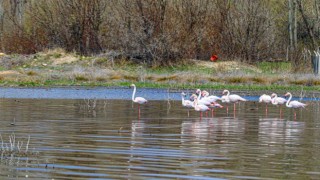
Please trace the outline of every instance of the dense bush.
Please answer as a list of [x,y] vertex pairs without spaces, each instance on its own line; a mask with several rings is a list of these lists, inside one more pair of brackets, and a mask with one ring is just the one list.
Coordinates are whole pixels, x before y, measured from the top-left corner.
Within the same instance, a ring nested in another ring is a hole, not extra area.
[[244,0],[128,0],[13,0],[0,0],[0,48],[7,53],[19,53],[28,54],[53,48],[62,48],[68,51],[72,51],[87,55],[115,51],[122,56],[116,56],[150,64],[168,65],[184,58],[207,59],[214,53],[225,59],[235,59],[252,63],[268,60],[293,59],[295,64],[302,59],[297,52],[302,51],[305,47],[314,50],[319,40],[320,6],[316,5],[319,0],[304,1],[298,0],[281,1],[273,0],[262,0],[256,1]]

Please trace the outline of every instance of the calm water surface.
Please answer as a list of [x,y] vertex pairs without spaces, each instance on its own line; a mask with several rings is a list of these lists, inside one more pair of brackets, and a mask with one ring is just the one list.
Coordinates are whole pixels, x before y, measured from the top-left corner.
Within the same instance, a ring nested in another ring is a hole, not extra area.
[[[104,100],[98,99],[94,108],[94,101],[79,99],[25,99],[3,98],[0,103],[0,131],[3,143],[9,143],[9,136],[14,134],[17,141],[24,142],[24,148],[30,134],[29,151],[34,153],[17,157],[2,157],[0,163],[0,179],[10,178],[15,179],[21,178],[38,179],[320,179],[320,134],[319,105],[315,102],[309,102],[309,107],[305,110],[298,110],[296,119],[292,111],[283,107],[283,114],[279,115],[279,108],[270,106],[267,114],[264,105],[252,102],[248,102],[238,105],[235,114],[230,106],[228,114],[225,109],[217,109],[214,114],[200,119],[199,114],[191,110],[188,118],[188,110],[182,107],[180,100],[152,100],[146,105],[141,107],[141,118],[138,120],[137,106],[130,101],[130,94],[127,99]],[[178,93],[171,97],[179,97]]]

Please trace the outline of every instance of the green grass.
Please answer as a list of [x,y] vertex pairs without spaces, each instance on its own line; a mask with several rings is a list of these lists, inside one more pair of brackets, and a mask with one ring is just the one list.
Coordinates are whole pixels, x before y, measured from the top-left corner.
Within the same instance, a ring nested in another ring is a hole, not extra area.
[[147,71],[148,73],[161,74],[167,74],[181,72],[195,72],[201,74],[211,74],[215,72],[212,68],[209,68],[201,66],[200,67],[195,65],[176,65],[178,66],[164,67],[148,68]]
[[290,72],[291,70],[291,63],[289,62],[259,62],[258,64],[257,62],[257,67],[263,71],[263,73],[274,73],[279,72],[277,73],[282,72]]

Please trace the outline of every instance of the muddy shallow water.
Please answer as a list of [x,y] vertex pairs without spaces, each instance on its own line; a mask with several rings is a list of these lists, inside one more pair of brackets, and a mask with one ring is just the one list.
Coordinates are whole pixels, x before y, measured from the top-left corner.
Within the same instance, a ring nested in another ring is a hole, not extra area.
[[[73,96],[79,95],[84,98],[62,97],[60,92],[61,98],[47,97],[48,93],[41,98],[29,99],[25,97],[11,97],[6,92],[6,98],[1,99],[0,106],[0,131],[3,143],[9,144],[9,136],[14,134],[17,141],[23,142],[23,150],[30,134],[29,155],[1,156],[0,167],[0,178],[62,179],[198,179],[317,179],[320,175],[320,135],[319,106],[317,101],[309,101],[309,108],[297,111],[297,117],[293,117],[293,110],[283,107],[283,114],[279,115],[279,108],[271,105],[266,114],[264,105],[255,103],[256,97],[251,97],[252,101],[239,104],[234,114],[232,105],[227,113],[225,108],[216,110],[213,115],[209,114],[200,119],[198,113],[191,110],[188,118],[187,110],[181,106],[179,93],[169,93],[164,90],[162,94],[153,92],[137,91],[147,97],[151,97],[149,103],[141,107],[141,116],[138,120],[137,106],[130,101],[131,94],[124,94],[132,91],[126,89],[113,92],[101,88],[101,94],[108,94],[106,98],[95,95],[96,100],[87,100],[92,97],[89,93],[79,94],[72,92]],[[113,97],[123,96],[110,100],[109,95]],[[21,96],[28,93],[19,91]]]

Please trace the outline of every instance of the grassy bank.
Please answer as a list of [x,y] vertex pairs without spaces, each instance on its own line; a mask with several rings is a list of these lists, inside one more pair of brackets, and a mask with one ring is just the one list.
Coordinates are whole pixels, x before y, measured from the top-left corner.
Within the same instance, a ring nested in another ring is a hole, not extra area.
[[194,88],[213,89],[252,90],[306,90],[315,91],[320,90],[320,78],[310,74],[295,74],[291,73],[291,67],[289,62],[264,62],[254,65],[250,65],[233,61],[222,61],[216,62],[189,60],[182,60],[177,64],[167,67],[149,67],[145,65],[126,60],[114,60],[107,54],[91,57],[85,57],[74,54],[67,54],[63,50],[58,49],[27,56],[19,55],[4,55],[0,57],[0,86],[42,87],[65,86],[127,86],[135,82],[139,87],[162,88],[190,89]]

